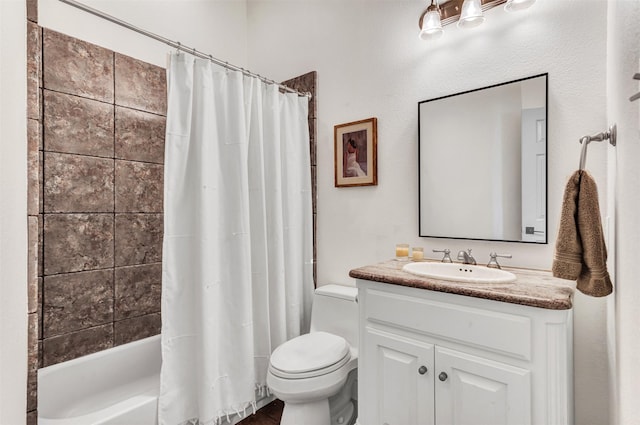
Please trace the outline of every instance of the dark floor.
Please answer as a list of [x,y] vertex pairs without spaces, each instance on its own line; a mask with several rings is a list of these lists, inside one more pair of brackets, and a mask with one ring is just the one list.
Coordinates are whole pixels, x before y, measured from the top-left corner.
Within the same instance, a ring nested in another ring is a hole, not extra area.
[[250,415],[236,425],[279,425],[281,418],[284,405],[285,404],[281,401],[277,399],[257,411],[255,415]]

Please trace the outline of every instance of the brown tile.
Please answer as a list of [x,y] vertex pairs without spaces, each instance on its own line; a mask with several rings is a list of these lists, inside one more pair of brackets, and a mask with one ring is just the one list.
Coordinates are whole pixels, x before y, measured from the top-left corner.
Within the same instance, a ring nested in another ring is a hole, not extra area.
[[310,146],[310,160],[311,165],[317,165],[317,144],[315,135],[315,131],[316,119],[309,119],[309,124]]
[[44,90],[44,121],[43,130],[46,150],[59,152],[83,154],[95,156],[113,157],[114,151],[114,106],[94,100],[76,96]]
[[38,367],[40,368],[44,367],[43,362],[43,341],[41,337],[38,342]]
[[39,121],[32,119],[27,119],[27,139],[28,143],[27,160],[28,171],[27,192],[27,213],[30,215],[37,215],[39,211],[40,195],[40,153],[39,149],[40,129],[40,125]]
[[27,0],[26,2],[27,18],[29,21],[37,23],[38,19],[38,0]]
[[28,312],[33,313],[37,312],[38,303],[38,246],[38,216],[29,216],[28,219],[28,271],[27,281],[28,293]]
[[312,165],[310,170],[311,176],[312,201],[313,213],[316,213],[316,206],[317,186],[317,166],[313,165]]
[[33,119],[39,120],[41,115],[41,101],[40,97],[42,82],[42,45],[41,28],[36,24],[32,22],[27,22],[27,117]]
[[37,370],[38,366],[38,339],[39,329],[38,331],[39,318],[37,313],[28,313],[28,371]]
[[115,173],[115,208],[116,212],[162,212],[163,202],[163,166],[155,164],[128,161],[116,160]]
[[78,271],[92,270],[113,267],[113,245],[114,223],[113,214],[46,214],[44,218],[44,274],[48,275]]
[[44,245],[43,241],[44,227],[44,215],[39,213],[38,218],[38,266],[37,264],[38,270],[38,276],[44,276]]
[[44,167],[44,208],[46,213],[51,212],[114,212],[114,163],[113,159],[100,158],[71,154],[64,154],[49,152],[45,152]]
[[115,157],[121,159],[159,163],[164,163],[164,147],[166,118],[158,115],[117,106],[115,117]]
[[120,321],[114,323],[115,333],[115,345],[119,345],[145,338],[151,336],[160,334],[161,330],[161,316],[159,312]]
[[39,180],[38,185],[39,192],[38,199],[38,210],[41,215],[44,211],[44,152],[41,150],[38,157],[39,158],[38,167]]
[[44,277],[43,335],[47,338],[107,323],[113,321],[114,303],[113,298],[114,288],[113,269],[64,274]]
[[162,115],[166,115],[166,100],[167,96],[166,89],[166,69],[123,55],[115,53],[115,103],[118,105],[155,113]]
[[26,425],[37,425],[38,421],[38,414],[36,409],[35,411],[31,411],[27,413]]
[[37,313],[32,313],[28,315],[28,322],[29,326],[28,331],[28,364],[27,387],[27,411],[35,410],[37,407],[37,380],[38,358],[38,317]]
[[81,96],[103,101],[109,103],[114,103],[113,52],[98,46],[48,29],[44,29],[43,36],[43,86],[48,89]]
[[[38,289],[37,304],[38,330],[38,340],[41,340],[43,337],[43,328],[42,324],[43,312],[43,287],[44,277],[38,277]],[[41,357],[41,347],[39,344],[39,360]]]
[[160,312],[161,296],[162,267],[160,262],[154,264],[133,266],[118,268],[115,271],[115,320],[120,320],[152,313]]
[[153,263],[162,261],[163,214],[116,214],[115,221],[115,266],[122,266]]
[[43,340],[43,367],[80,357],[85,355],[104,350],[113,346],[113,324],[108,324],[46,339]]

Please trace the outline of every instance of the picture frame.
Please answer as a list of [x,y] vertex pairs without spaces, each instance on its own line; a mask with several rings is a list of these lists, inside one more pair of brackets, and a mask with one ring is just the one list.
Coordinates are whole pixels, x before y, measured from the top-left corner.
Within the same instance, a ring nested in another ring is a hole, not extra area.
[[370,118],[334,126],[334,181],[335,187],[344,187],[377,185],[377,117]]

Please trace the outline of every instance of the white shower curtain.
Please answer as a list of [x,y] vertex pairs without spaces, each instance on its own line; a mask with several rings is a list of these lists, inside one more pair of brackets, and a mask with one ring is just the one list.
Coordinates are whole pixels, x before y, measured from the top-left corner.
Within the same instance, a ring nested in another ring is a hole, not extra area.
[[307,99],[293,94],[281,94],[277,87],[235,72],[222,70],[210,62],[181,53],[172,53],[168,65],[168,106],[165,157],[164,221],[162,302],[162,368],[158,416],[161,425],[176,425],[186,423],[213,424],[255,405],[256,396],[264,393],[270,353],[283,342],[308,330],[312,290],[312,216]]

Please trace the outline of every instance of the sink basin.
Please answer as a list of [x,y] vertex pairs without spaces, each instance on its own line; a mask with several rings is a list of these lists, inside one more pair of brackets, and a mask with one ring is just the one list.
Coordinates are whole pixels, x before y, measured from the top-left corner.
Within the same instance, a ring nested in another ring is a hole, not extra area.
[[478,283],[492,284],[501,283],[508,283],[516,281],[516,276],[512,273],[504,270],[475,265],[471,265],[452,263],[442,263],[416,262],[407,264],[403,267],[403,271],[416,275],[436,279],[459,282]]

